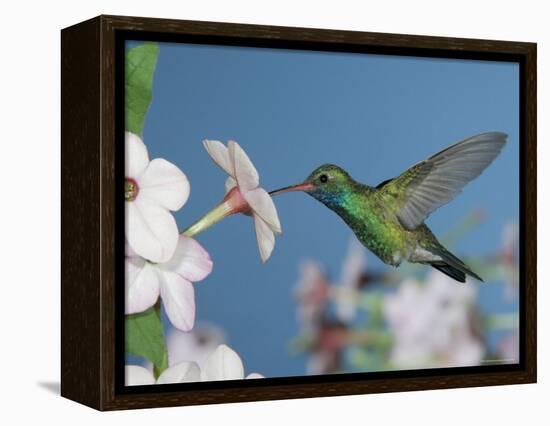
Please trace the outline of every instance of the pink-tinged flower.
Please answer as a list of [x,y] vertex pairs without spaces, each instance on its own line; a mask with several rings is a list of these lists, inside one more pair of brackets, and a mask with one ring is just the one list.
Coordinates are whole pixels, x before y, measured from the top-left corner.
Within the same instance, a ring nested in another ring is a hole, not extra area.
[[237,213],[252,214],[254,222],[260,255],[263,262],[268,260],[274,247],[275,241],[274,234],[281,234],[281,228],[277,212],[271,196],[264,189],[259,186],[259,175],[253,164],[243,149],[235,141],[229,141],[227,147],[218,141],[204,140],[204,145],[207,151],[217,165],[229,175],[226,185],[226,195],[220,204],[201,219],[185,231],[185,235],[192,236],[202,231],[228,216]]
[[200,381],[200,368],[194,363],[184,362],[167,368],[156,380],[151,371],[141,366],[133,365],[125,365],[125,383],[127,386],[148,385],[158,384],[179,383],[195,382]]
[[310,329],[315,327],[321,319],[323,313],[328,301],[330,290],[328,279],[318,263],[311,260],[305,260],[300,263],[300,277],[296,287],[296,297],[298,304],[298,318],[304,328]]
[[190,191],[190,186],[186,176],[174,165],[163,159],[158,158],[150,161],[147,149],[140,137],[127,131],[125,137],[125,188],[126,238],[129,244],[138,255],[152,262],[166,262],[171,258],[176,248],[179,233],[176,222],[170,211],[179,210],[187,201]]
[[336,290],[336,296],[335,301],[336,313],[339,319],[344,322],[349,322],[355,319],[357,302],[361,280],[364,274],[366,266],[366,262],[365,249],[356,238],[350,240],[346,257],[342,266],[340,282]]
[[180,330],[188,331],[193,328],[195,316],[195,306],[193,282],[201,281],[212,272],[213,263],[207,251],[194,239],[181,235],[177,243],[174,254],[169,261],[162,263],[150,263],[127,248],[126,259],[126,314],[132,314],[142,312],[155,304],[160,294],[167,315],[173,325]]

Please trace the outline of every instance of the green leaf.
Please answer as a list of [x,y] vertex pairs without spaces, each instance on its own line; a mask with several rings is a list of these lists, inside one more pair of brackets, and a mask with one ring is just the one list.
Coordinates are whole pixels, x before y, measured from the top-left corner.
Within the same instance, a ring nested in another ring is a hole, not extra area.
[[125,58],[125,128],[126,130],[141,136],[143,131],[144,120],[152,98],[152,89],[153,77],[158,57],[159,47],[157,43],[145,43],[136,47],[127,50]]
[[156,378],[168,367],[168,358],[164,335],[163,327],[160,315],[160,305],[158,302],[155,306],[139,314],[127,315],[125,321],[125,348],[127,353],[145,358],[153,363]]

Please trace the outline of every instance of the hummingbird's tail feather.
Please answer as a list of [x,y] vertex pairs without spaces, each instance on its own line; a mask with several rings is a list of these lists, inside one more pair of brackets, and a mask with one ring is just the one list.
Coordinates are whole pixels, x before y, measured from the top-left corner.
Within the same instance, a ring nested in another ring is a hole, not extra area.
[[462,271],[455,268],[445,263],[442,262],[438,263],[433,263],[430,265],[444,274],[464,284],[466,280],[466,274]]
[[431,266],[443,273],[456,280],[463,283],[466,281],[466,275],[472,276],[483,283],[483,279],[475,273],[461,260],[439,244],[437,248],[432,248],[431,252],[437,255],[442,259],[438,261],[430,262]]

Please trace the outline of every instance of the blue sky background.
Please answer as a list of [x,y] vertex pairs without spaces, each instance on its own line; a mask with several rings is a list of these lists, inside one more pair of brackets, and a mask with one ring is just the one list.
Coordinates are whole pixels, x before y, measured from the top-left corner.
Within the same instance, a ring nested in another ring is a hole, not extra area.
[[[260,173],[261,185],[269,190],[301,181],[316,167],[327,162],[342,166],[357,180],[373,185],[395,176],[413,164],[459,140],[481,132],[497,130],[509,133],[509,142],[499,158],[453,202],[434,213],[426,222],[438,236],[444,233],[474,209],[484,209],[488,219],[453,248],[456,255],[470,257],[494,252],[500,245],[503,224],[519,220],[519,66],[512,63],[397,57],[388,56],[162,43],[153,85],[153,100],[145,121],[144,136],[151,158],[162,157],[179,166],[191,181],[191,198],[175,216],[181,229],[185,228],[220,201],[224,193],[225,174],[215,166],[201,144],[202,139],[237,140],[248,153]],[[229,218],[197,237],[216,262],[212,275],[196,285],[197,321],[208,321],[224,327],[229,343],[242,356],[247,371],[258,371],[267,376],[304,375],[305,359],[288,355],[289,340],[298,332],[293,294],[300,258],[315,258],[337,276],[352,233],[335,214],[305,194],[296,193],[275,198],[284,234],[278,238],[271,260],[265,265],[260,262],[252,220],[242,215]],[[503,301],[498,283],[480,288],[480,304],[492,311],[516,310],[518,306]],[[375,268],[389,268],[369,253],[367,262]]]

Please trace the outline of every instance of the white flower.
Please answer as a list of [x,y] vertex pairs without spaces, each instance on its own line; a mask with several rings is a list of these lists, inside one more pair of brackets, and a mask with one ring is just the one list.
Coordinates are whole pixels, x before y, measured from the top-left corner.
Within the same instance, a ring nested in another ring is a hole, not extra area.
[[184,362],[167,368],[156,380],[150,370],[143,367],[135,365],[129,365],[125,366],[125,383],[127,386],[146,385],[161,384],[195,382],[200,381],[200,371],[198,367],[195,363]]
[[257,373],[251,373],[245,377],[244,372],[244,367],[241,359],[236,352],[225,344],[221,344],[217,348],[207,359],[204,366],[201,370],[201,381],[237,380],[246,378],[247,379],[262,378],[263,376]]
[[125,187],[126,239],[134,251],[139,255],[153,262],[165,262],[171,258],[176,248],[179,233],[176,222],[170,211],[179,210],[187,201],[190,191],[190,186],[186,176],[174,165],[163,159],[155,159],[150,162],[146,146],[138,136],[126,131],[125,138]]
[[455,281],[435,271],[424,285],[414,280],[405,280],[396,293],[386,296],[383,305],[384,314],[394,338],[390,361],[397,366],[414,368],[425,367],[439,367],[479,365],[484,355],[483,343],[472,332],[475,327],[473,311],[475,299],[475,287],[468,282],[459,286]]
[[160,295],[168,317],[173,325],[180,330],[189,331],[194,326],[195,310],[194,290],[192,282],[200,281],[210,274],[213,264],[207,251],[194,239],[181,235],[178,240],[175,251],[171,259],[167,262],[153,264],[138,256],[127,248],[126,261],[126,315],[141,312],[153,306]]
[[245,213],[251,210],[254,221],[258,245],[262,261],[267,261],[271,255],[275,242],[274,233],[281,234],[281,228],[277,212],[272,199],[268,193],[259,186],[259,175],[253,164],[243,149],[235,141],[229,141],[227,147],[218,141],[206,140],[203,143],[207,151],[217,165],[223,169],[229,176],[226,185],[227,194],[223,202],[230,208],[224,213],[226,215],[238,212]]
[[196,362],[181,362],[165,370],[156,381],[150,371],[142,367],[136,366],[126,366],[125,375],[126,385],[143,385],[173,383],[181,383],[185,382],[235,380],[264,378],[259,373],[252,373],[245,377],[244,372],[244,367],[241,359],[237,353],[225,344],[221,344],[210,354],[201,370]]

